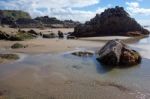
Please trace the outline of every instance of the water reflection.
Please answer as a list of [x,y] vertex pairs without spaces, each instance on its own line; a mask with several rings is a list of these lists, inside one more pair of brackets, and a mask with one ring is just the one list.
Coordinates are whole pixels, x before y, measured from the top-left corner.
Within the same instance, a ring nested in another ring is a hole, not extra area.
[[138,44],[150,44],[150,36],[148,36],[144,38],[139,40]]

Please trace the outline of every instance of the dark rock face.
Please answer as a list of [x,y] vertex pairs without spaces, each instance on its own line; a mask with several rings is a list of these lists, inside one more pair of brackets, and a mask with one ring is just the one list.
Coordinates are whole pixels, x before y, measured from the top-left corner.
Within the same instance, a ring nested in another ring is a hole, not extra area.
[[21,18],[17,20],[16,19],[16,23],[19,28],[38,28],[42,27],[42,23],[41,23],[38,21],[33,19]]
[[51,18],[47,17],[49,16],[46,16],[42,17],[38,17],[34,19],[42,23],[43,23],[44,27],[51,27],[51,24],[62,24],[62,21],[58,20],[54,17],[53,19],[53,17]]
[[113,67],[118,66],[130,66],[138,64],[141,62],[141,57],[139,53],[134,50],[130,49],[129,47],[119,40],[110,40],[112,41],[108,41],[104,47],[102,47],[102,49],[98,52],[99,56],[97,59],[98,60],[103,64],[109,66]]
[[75,28],[78,24],[79,26],[80,22],[71,20],[64,20],[63,23],[65,28]]
[[10,25],[14,24],[15,21],[14,18],[10,17],[3,17],[1,20],[1,24],[4,25]]
[[43,16],[41,17],[37,17],[33,19],[31,19],[31,15],[30,17],[29,13],[21,11],[15,10],[0,10],[0,25],[8,25],[13,28],[18,28],[16,27],[23,28],[42,28],[46,27],[57,28],[73,28],[79,24],[81,23],[70,20],[66,20],[62,21],[54,17]]
[[58,37],[60,38],[64,38],[64,34],[60,31],[58,31]]
[[31,29],[32,30],[30,30],[27,32],[36,36],[37,36],[41,33],[38,33],[35,31]]
[[55,38],[57,36],[53,33],[49,33],[51,34],[43,34],[43,38]]
[[79,25],[79,22],[75,22],[71,20],[66,20],[62,21],[57,19],[58,18],[52,17],[45,16],[41,17],[38,17],[33,20],[36,20],[42,23],[43,25],[43,27],[47,27],[58,28],[74,28],[78,23]]
[[116,6],[118,7],[106,9],[105,11],[100,14],[97,14],[94,18],[89,21],[88,20],[85,24],[81,24],[76,27],[74,33],[72,33],[73,36],[80,37],[85,37],[102,36],[110,36],[115,35],[128,36],[127,33],[128,32],[133,32],[137,31],[142,35],[149,34],[149,31],[145,29],[132,18],[130,16],[123,8],[124,7],[120,7]]

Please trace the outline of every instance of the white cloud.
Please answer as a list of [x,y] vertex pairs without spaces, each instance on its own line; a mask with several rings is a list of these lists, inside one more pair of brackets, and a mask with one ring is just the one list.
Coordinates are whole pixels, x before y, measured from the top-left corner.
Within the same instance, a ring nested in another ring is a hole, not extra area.
[[95,11],[94,12],[90,11],[75,10],[74,10],[70,8],[63,9],[62,8],[58,9],[53,9],[49,10],[48,14],[49,12],[49,15],[52,15],[60,19],[68,19],[68,18],[78,21],[84,22],[94,17],[96,13],[102,13],[100,12],[104,11],[105,8],[99,8]]
[[137,21],[142,25],[144,26],[145,25],[150,25],[150,20],[148,19],[138,19]]
[[[79,8],[77,9],[84,7],[96,4],[100,2],[100,0],[14,0],[6,1],[2,0],[4,1],[0,1],[0,8],[7,9],[21,10],[26,11],[30,13],[32,17],[47,15],[56,17],[60,19],[71,19],[84,22],[84,21],[88,20],[93,17],[94,17],[96,13],[104,11],[105,8],[98,8],[95,12],[89,11],[79,10],[75,10],[75,8]],[[47,9],[45,10],[38,10],[40,9]]]
[[127,10],[132,14],[137,14],[150,15],[150,9],[148,8],[144,8],[140,7],[139,3],[137,2],[126,2],[127,6],[128,4]]

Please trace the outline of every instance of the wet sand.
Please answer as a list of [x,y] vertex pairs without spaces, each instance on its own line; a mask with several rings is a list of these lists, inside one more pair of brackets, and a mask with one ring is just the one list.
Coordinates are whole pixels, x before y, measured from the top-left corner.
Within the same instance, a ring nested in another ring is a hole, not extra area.
[[[65,56],[61,55],[41,54],[35,55],[27,55],[22,61],[16,62],[10,64],[6,64],[0,65],[0,90],[2,94],[2,98],[9,98],[13,99],[20,98],[43,99],[92,99],[90,98],[99,99],[138,99],[135,97],[142,97],[142,92],[138,91],[133,87],[133,88],[120,82],[114,82],[113,80],[109,79],[105,79],[105,77],[103,77],[103,74],[99,74],[96,70],[95,63],[93,63],[91,59],[79,59],[74,57],[74,61],[70,61],[72,60],[72,56]],[[87,62],[84,61],[86,60]]]
[[[147,65],[149,62],[148,58],[150,55],[148,46],[146,51],[144,45],[136,44],[130,44],[130,46],[138,50],[142,55],[144,59],[144,63],[142,63],[142,66],[136,66],[132,68],[126,69],[125,70],[115,69],[111,71],[103,71],[100,64],[96,63],[92,58],[81,58],[68,55],[68,51],[89,49],[95,52],[101,48],[105,43],[105,42],[86,40],[81,39],[77,40],[72,40],[50,39],[43,39],[39,38],[36,39],[25,41],[18,42],[24,45],[28,45],[28,48],[15,49],[11,49],[10,46],[17,42],[7,41],[0,41],[0,53],[8,52],[13,53],[20,53],[21,60],[12,62],[10,63],[0,64],[0,98],[8,98],[14,99],[19,98],[42,99],[102,99],[145,99],[150,97],[150,92],[149,80],[150,74],[145,70],[149,68]],[[110,37],[111,39],[115,39],[115,37]],[[101,38],[95,38],[99,40]],[[122,39],[127,39],[123,37]],[[100,40],[105,40],[104,38]]]
[[[64,33],[73,32],[74,30],[74,28],[47,28],[43,29],[35,28],[21,28],[21,30],[28,31],[32,29],[33,30],[37,32],[37,33],[41,33],[40,32],[44,34],[46,34],[53,33],[57,35],[58,31],[60,31]],[[16,28],[2,27],[0,25],[0,30],[9,34],[14,34],[18,32],[19,28],[18,29]]]

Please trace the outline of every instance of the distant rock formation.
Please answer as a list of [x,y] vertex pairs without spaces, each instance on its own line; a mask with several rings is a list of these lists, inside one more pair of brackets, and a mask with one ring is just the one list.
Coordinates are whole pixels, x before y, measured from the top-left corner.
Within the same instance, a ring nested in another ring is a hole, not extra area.
[[48,27],[57,28],[73,28],[80,23],[78,22],[73,21],[71,20],[67,20],[63,21],[56,19],[58,18],[45,16],[41,17],[38,17],[34,19],[42,23],[44,27]]
[[16,20],[20,19],[21,18],[26,18],[31,19],[31,16],[26,12],[25,12],[18,10],[0,10],[0,25],[6,25],[15,26],[16,28],[15,24],[16,26]]
[[0,17],[10,17],[15,19],[16,20],[20,18],[29,18],[30,20],[31,17],[29,13],[19,10],[0,10]]
[[103,64],[110,67],[111,68],[116,66],[120,66],[122,67],[136,65],[140,63],[141,61],[141,57],[139,53],[134,50],[133,50],[130,48],[125,44],[119,40],[110,40],[112,41],[108,41],[104,46],[105,47],[102,47],[98,53],[99,55],[97,59]]
[[[86,37],[103,36],[111,36],[115,35],[122,36],[128,36],[127,31],[128,32],[130,32],[130,34],[129,36],[132,36],[132,34],[137,35],[142,35],[149,34],[149,31],[145,29],[139,24],[134,20],[136,19],[131,18],[129,14],[125,11],[123,7],[119,7],[117,6],[114,8],[109,8],[105,10],[105,11],[100,14],[96,14],[96,16],[92,19],[91,20],[86,22],[85,24],[81,24],[76,27],[75,26],[75,31],[71,35],[78,37]],[[132,33],[135,32],[136,30],[136,33]]]
[[10,27],[16,27],[14,25],[15,25],[20,28],[40,28],[44,25],[42,23],[36,20],[27,18],[21,18],[15,21],[17,22],[14,23],[17,23],[13,25]]
[[34,18],[36,19],[31,19],[30,14],[26,12],[14,10],[0,10],[0,25],[8,25],[13,28],[39,28],[49,27],[54,28],[73,28],[77,26],[77,25],[81,23],[70,20],[66,20],[62,21],[57,19],[58,18],[46,16],[38,17]]
[[10,17],[3,17],[1,20],[1,24],[4,25],[13,25],[15,22],[14,18]]
[[34,19],[40,22],[45,26],[43,27],[51,27],[51,24],[63,24],[63,22],[59,20],[54,17],[51,17],[51,18],[47,16],[42,16],[44,17],[38,17]]

